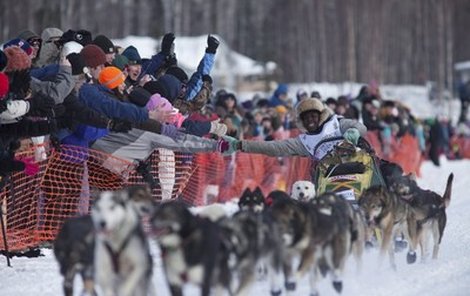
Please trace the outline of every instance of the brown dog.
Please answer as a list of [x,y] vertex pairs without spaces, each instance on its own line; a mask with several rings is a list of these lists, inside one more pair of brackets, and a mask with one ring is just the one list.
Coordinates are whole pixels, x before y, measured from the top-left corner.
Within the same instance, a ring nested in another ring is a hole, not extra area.
[[410,238],[410,250],[407,257],[408,264],[416,262],[416,250],[418,245],[421,247],[422,261],[425,261],[429,255],[429,247],[427,243],[432,236],[433,240],[433,247],[432,258],[437,259],[439,248],[443,235],[447,219],[445,210],[450,204],[452,184],[453,180],[453,174],[449,174],[444,194],[441,196],[435,192],[419,188],[415,180],[409,176],[405,176],[398,182],[394,183],[391,187],[392,190],[409,204],[410,214],[408,220],[408,226]]
[[374,228],[378,228],[382,234],[382,239],[380,251],[381,259],[384,255],[388,249],[391,267],[395,269],[396,267],[392,242],[393,237],[402,233],[408,234],[407,225],[407,221],[409,213],[409,207],[407,203],[401,199],[395,194],[391,192],[384,186],[374,186],[364,191],[359,200],[359,205],[363,212],[366,220],[366,223],[372,232]]

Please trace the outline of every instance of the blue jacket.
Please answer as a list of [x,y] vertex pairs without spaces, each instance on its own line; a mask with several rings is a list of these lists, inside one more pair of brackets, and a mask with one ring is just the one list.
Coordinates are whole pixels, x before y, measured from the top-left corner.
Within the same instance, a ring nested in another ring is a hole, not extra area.
[[110,118],[117,118],[127,120],[134,123],[143,123],[149,119],[147,109],[144,107],[139,107],[131,103],[123,102],[114,99],[110,90],[102,85],[92,84],[85,84],[80,88],[79,95],[79,99],[90,108],[105,115]]
[[209,53],[205,53],[198,66],[197,70],[193,74],[190,79],[187,85],[186,100],[189,101],[193,100],[196,95],[198,94],[202,87],[203,83],[202,79],[203,75],[208,75],[212,69],[215,61],[215,54]]
[[89,147],[91,143],[102,137],[106,136],[110,132],[106,129],[98,128],[86,125],[80,124],[76,128],[73,133],[65,137],[61,141],[61,143],[71,145],[83,147]]
[[55,77],[58,73],[60,68],[60,64],[50,64],[44,66],[40,68],[35,68],[31,69],[30,73],[31,77],[33,77],[43,81],[48,79],[50,77]]
[[148,74],[151,75],[155,77],[157,71],[163,64],[165,59],[165,55],[160,52],[155,55],[152,56],[150,60],[143,60],[142,69],[141,73],[138,79],[139,81],[144,75]]
[[269,103],[271,107],[275,107],[280,105],[287,106],[285,105],[287,104],[278,97],[282,94],[286,94],[288,90],[288,88],[286,84],[280,84],[275,91],[273,95],[270,99],[270,101]]

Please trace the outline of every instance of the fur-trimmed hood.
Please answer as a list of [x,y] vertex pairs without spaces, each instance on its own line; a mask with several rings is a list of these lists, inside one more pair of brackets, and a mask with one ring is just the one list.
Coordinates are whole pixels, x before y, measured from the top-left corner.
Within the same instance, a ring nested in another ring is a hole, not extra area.
[[296,107],[296,119],[298,128],[303,132],[306,132],[306,128],[303,125],[300,115],[305,112],[315,110],[321,113],[320,118],[319,126],[326,122],[334,113],[331,109],[325,106],[319,99],[313,98],[309,98],[301,101]]

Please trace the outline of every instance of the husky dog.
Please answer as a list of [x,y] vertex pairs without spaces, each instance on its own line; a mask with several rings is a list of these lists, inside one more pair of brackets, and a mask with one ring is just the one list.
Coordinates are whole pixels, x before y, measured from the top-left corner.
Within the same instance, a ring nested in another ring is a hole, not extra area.
[[255,212],[261,212],[265,207],[265,199],[263,194],[260,188],[258,187],[253,191],[252,192],[249,188],[245,189],[245,190],[240,198],[238,203],[240,210],[251,210]]
[[427,243],[432,236],[433,244],[432,258],[437,259],[439,247],[445,228],[447,219],[445,210],[450,204],[453,176],[451,173],[448,178],[444,194],[441,196],[433,191],[420,189],[415,180],[409,176],[405,176],[398,182],[394,183],[391,187],[394,192],[408,203],[411,215],[408,222],[408,226],[410,237],[410,249],[407,258],[408,263],[414,263],[416,260],[416,250],[418,245],[420,245],[422,254],[422,260],[425,261],[429,255],[429,247]]
[[220,227],[208,219],[193,215],[183,203],[176,201],[170,201],[160,204],[157,208],[151,219],[152,231],[161,249],[164,270],[172,295],[182,295],[182,288],[185,283],[192,283],[201,287],[201,295],[208,296],[212,287],[230,289],[230,273],[228,267],[228,254],[223,244],[223,239]]
[[95,238],[91,216],[87,215],[86,216],[74,217],[66,220],[62,226],[54,242],[54,254],[59,263],[60,268],[60,272],[64,278],[63,283],[64,296],[73,296],[73,284],[76,273],[80,273],[83,281],[84,290],[83,294],[88,295],[96,295],[94,287],[94,271],[93,267]]
[[125,190],[121,191],[105,191],[101,193],[95,202],[92,208],[92,218],[96,233],[95,250],[95,266],[100,267],[95,269],[95,276],[96,282],[105,296],[117,295],[122,296],[147,296],[151,288],[152,264],[152,260],[148,243],[141,224],[140,217],[134,206],[131,202],[128,191]]
[[[93,265],[94,259],[95,237],[95,233],[92,219],[90,215],[75,217],[67,219],[62,226],[54,242],[54,253],[60,267],[60,272],[64,277],[63,286],[65,295],[73,295],[73,283],[76,273],[80,273],[84,282],[84,292],[90,295],[94,295],[94,270]],[[147,186],[131,186],[126,189],[129,193],[132,203],[139,213],[143,216],[151,212],[155,204],[150,192]],[[94,192],[91,196],[97,198],[100,193]]]
[[254,280],[256,274],[260,268],[271,276],[271,291],[272,295],[279,295],[281,292],[280,278],[282,265],[283,250],[277,225],[270,215],[266,212],[258,213],[248,210],[243,210],[234,214],[232,218],[223,219],[219,223],[226,239],[225,244],[229,252],[229,267],[238,277],[238,283],[234,291],[234,295],[242,295],[246,293],[250,285]]
[[150,216],[156,207],[157,204],[155,200],[152,196],[151,190],[148,185],[136,185],[125,188],[128,192],[131,203],[137,211],[140,217],[146,217]]
[[[318,293],[316,283],[318,279],[318,271],[325,275],[330,272],[332,278],[332,285],[339,294],[342,290],[342,276],[347,258],[353,246],[358,249],[360,244],[365,242],[362,238],[363,232],[361,231],[359,222],[355,221],[356,215],[351,204],[343,198],[332,193],[324,193],[313,200],[310,204],[312,205],[310,209],[313,231],[313,237],[310,244],[317,250],[313,257],[317,259],[317,264],[311,270],[310,278],[311,294],[316,296]],[[357,256],[362,255],[362,250],[358,250]],[[357,242],[357,246],[353,245]]]
[[382,233],[382,240],[380,250],[381,259],[388,250],[390,260],[391,268],[396,269],[393,245],[392,240],[395,236],[399,236],[403,233],[408,237],[409,234],[407,224],[409,217],[409,207],[407,203],[385,187],[383,186],[374,186],[365,190],[362,194],[359,200],[359,205],[364,214],[367,224],[371,231],[377,227]]
[[292,186],[291,194],[292,198],[301,201],[307,201],[311,200],[316,197],[314,196],[316,195],[315,190],[315,186],[312,182],[305,180],[299,180],[301,181],[296,181]]

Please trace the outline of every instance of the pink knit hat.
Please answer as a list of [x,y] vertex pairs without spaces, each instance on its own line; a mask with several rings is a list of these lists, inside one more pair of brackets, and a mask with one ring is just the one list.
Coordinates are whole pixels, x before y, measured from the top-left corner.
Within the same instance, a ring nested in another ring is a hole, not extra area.
[[174,123],[177,127],[181,127],[182,124],[185,119],[185,118],[182,114],[178,112],[179,110],[173,107],[171,103],[168,100],[157,93],[154,93],[150,98],[146,105],[147,110],[151,111],[157,109],[168,111],[174,111],[175,115],[169,123]]

